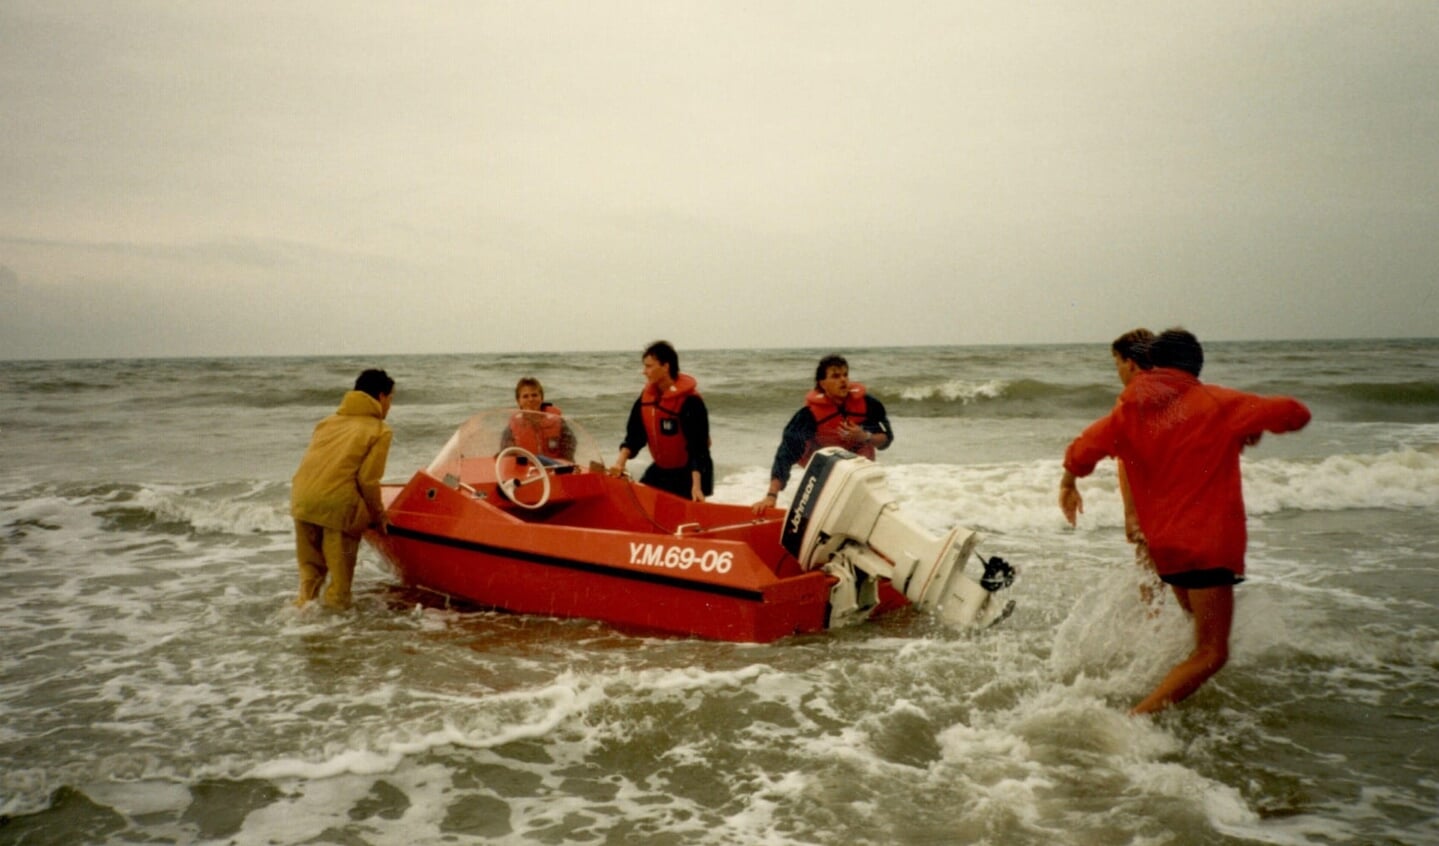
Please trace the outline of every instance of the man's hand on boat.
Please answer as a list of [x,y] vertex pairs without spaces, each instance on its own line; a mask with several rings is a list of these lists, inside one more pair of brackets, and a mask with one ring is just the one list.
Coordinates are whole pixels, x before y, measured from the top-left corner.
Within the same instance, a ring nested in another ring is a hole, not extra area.
[[756,516],[762,516],[771,508],[777,506],[777,493],[773,492],[768,492],[762,499],[752,504],[751,509]]

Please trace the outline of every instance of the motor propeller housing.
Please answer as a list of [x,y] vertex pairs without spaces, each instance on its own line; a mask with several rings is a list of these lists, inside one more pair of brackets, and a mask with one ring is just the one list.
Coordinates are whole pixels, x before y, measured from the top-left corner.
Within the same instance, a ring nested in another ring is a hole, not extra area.
[[976,533],[958,527],[937,538],[904,516],[884,482],[883,470],[872,461],[832,446],[813,454],[786,517],[781,542],[805,570],[822,568],[840,580],[832,593],[831,616],[843,622],[865,618],[872,609],[873,587],[864,585],[865,577],[887,579],[915,605],[936,614],[948,623],[964,626],[987,625],[1008,614],[1008,608],[991,595],[1012,585],[1014,569],[998,556],[985,561],[985,573],[979,582],[963,575],[964,565],[980,538]]

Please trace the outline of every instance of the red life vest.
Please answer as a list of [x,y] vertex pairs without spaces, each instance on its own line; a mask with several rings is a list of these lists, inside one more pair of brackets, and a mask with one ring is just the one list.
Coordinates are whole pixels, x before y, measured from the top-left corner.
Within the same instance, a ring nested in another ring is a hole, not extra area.
[[564,455],[562,450],[563,438],[563,428],[562,413],[558,407],[549,403],[544,403],[539,411],[517,411],[510,417],[509,426],[513,445],[521,447],[535,455],[569,460],[569,456]]
[[690,375],[681,373],[670,388],[661,395],[659,389],[652,383],[647,383],[640,397],[641,412],[647,438],[647,444],[655,464],[664,469],[678,469],[688,466],[690,458],[683,432],[680,425],[680,411],[685,401],[691,396],[699,396],[696,380]]
[[799,464],[804,467],[813,453],[821,448],[832,446],[843,447],[871,460],[876,459],[876,451],[872,444],[866,444],[855,449],[846,445],[839,433],[841,424],[848,420],[863,425],[867,412],[866,390],[862,384],[851,382],[843,404],[837,404],[819,388],[813,389],[806,397],[806,405],[815,419],[817,425],[816,436],[807,444],[806,451]]

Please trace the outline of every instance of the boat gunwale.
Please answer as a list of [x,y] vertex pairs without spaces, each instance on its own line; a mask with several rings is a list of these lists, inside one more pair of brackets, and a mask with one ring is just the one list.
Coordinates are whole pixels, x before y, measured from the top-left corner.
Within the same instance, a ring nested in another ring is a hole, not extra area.
[[[770,590],[745,588],[708,581],[597,563],[545,553],[534,552],[432,533],[400,526],[391,525],[388,534],[401,538],[520,562],[560,568],[588,574],[678,588],[748,601],[763,602]],[[777,578],[773,584],[780,585],[811,577],[809,573],[784,579]],[[409,571],[409,567],[401,567],[401,571]]]

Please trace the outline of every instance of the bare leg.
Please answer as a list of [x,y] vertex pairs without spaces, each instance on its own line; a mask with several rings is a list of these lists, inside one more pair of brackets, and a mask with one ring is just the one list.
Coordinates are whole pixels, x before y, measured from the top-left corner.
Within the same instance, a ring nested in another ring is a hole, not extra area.
[[1142,534],[1138,534],[1134,541],[1136,565],[1145,571],[1144,576],[1146,580],[1139,585],[1139,593],[1142,601],[1148,609],[1147,616],[1153,619],[1159,612],[1158,601],[1162,599],[1162,592],[1156,590],[1156,567],[1149,553],[1147,543]]
[[1188,615],[1192,615],[1193,611],[1187,589],[1176,586],[1171,586],[1173,592],[1182,610]]
[[1185,660],[1171,669],[1157,687],[1131,710],[1130,714],[1146,714],[1160,710],[1184,699],[1193,693],[1224,666],[1228,657],[1228,644],[1233,618],[1233,585],[1209,588],[1183,590],[1175,589],[1182,605],[1193,610],[1196,642],[1195,648]]

